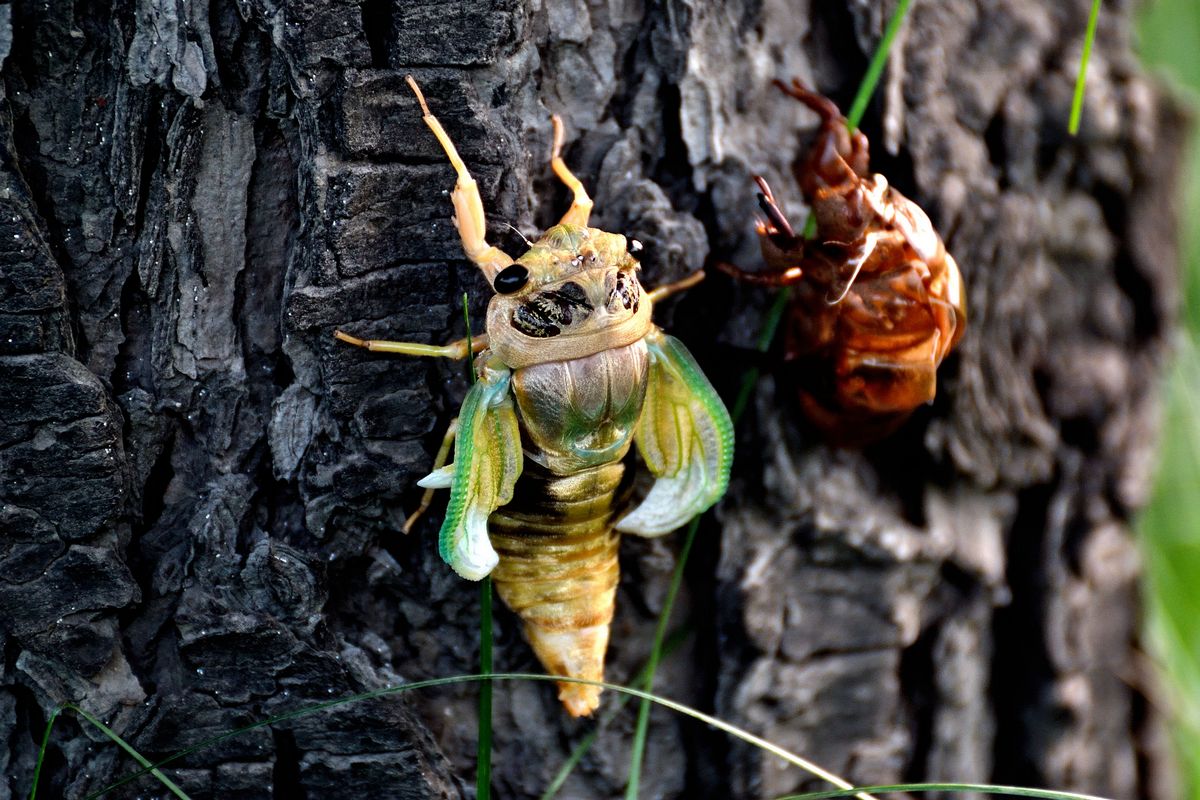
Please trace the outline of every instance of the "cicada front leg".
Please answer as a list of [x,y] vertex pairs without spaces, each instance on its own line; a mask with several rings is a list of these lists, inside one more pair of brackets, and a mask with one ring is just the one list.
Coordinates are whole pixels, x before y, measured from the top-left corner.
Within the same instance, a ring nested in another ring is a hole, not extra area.
[[410,75],[405,78],[417,98],[423,113],[423,119],[441,145],[457,174],[457,181],[451,197],[455,212],[455,224],[459,232],[466,256],[483,271],[489,283],[493,283],[497,274],[513,263],[513,259],[498,248],[488,244],[486,240],[486,219],[477,183],[460,157],[454,144],[437,119],[430,111],[417,83]]
[[[439,488],[449,488],[451,493],[447,514],[439,535],[439,550],[444,559],[459,575],[472,580],[482,579],[495,567],[498,557],[489,540],[486,525],[488,516],[497,508],[511,500],[513,488],[521,471],[522,457],[517,419],[510,393],[510,370],[489,358],[479,366],[477,379],[465,398],[458,418],[452,423],[442,442],[433,472],[417,483],[427,490],[418,509],[406,520],[403,529],[406,534],[432,503],[432,492]],[[364,340],[336,330],[336,338],[354,345],[381,352],[462,359],[470,352],[479,352],[486,348],[486,336],[463,339],[441,346],[383,340]],[[444,466],[452,439],[454,443],[455,463]]]
[[574,198],[572,205],[560,220],[559,225],[572,225],[587,228],[593,203],[581,181],[569,170],[561,156],[564,139],[564,127],[560,117],[556,113],[552,116],[553,136],[553,144],[551,160],[551,166],[556,175],[573,193]]
[[657,287],[648,293],[652,303],[656,304],[670,296],[693,287],[704,280],[705,274],[702,270],[698,270],[677,281]]

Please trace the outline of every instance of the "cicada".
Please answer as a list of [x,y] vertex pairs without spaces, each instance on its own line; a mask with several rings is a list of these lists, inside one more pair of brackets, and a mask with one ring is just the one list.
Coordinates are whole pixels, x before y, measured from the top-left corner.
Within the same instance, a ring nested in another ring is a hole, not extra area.
[[[339,340],[381,352],[462,359],[476,349],[475,379],[443,444],[433,472],[418,483],[428,489],[448,488],[451,494],[439,537],[439,553],[460,576],[475,581],[491,574],[499,597],[520,616],[526,636],[544,667],[552,674],[601,681],[618,579],[618,545],[621,532],[651,537],[671,532],[714,504],[727,488],[734,439],[729,413],[687,349],[651,322],[653,303],[698,281],[702,273],[648,292],[638,282],[639,265],[626,237],[588,226],[593,201],[562,159],[562,120],[553,116],[552,170],[573,193],[573,203],[562,218],[516,260],[486,241],[485,214],[477,185],[413,79],[408,78],[428,124],[458,175],[451,197],[456,225],[467,258],[481,269],[496,293],[488,306],[485,335],[441,346],[359,339],[337,330]],[[620,498],[625,458],[634,443],[655,480],[643,500],[629,514]],[[589,715],[599,704],[600,688],[560,681],[558,696],[572,716]],[[453,440],[454,462],[443,466]]]
[[793,229],[763,178],[757,176],[759,204],[766,217],[756,225],[767,270],[749,273],[725,264],[721,268],[740,279],[766,285],[793,287],[784,357],[794,363],[800,403],[805,416],[835,444],[858,445],[883,437],[900,425],[920,405],[934,400],[938,365],[963,336],[966,320],[965,296],[959,268],[922,208],[890,186],[883,175],[869,173],[868,139],[859,131],[851,131],[834,102],[794,81],[790,86],[778,81],[775,85],[819,114],[821,125],[806,156],[796,164],[795,174],[815,221],[815,235],[808,240]]

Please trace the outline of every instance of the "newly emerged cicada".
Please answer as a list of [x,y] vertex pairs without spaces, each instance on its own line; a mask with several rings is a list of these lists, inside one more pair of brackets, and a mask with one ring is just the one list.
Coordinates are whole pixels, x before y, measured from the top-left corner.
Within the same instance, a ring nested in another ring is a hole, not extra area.
[[[540,661],[551,674],[601,681],[618,578],[617,553],[620,531],[652,537],[671,532],[711,506],[727,489],[734,437],[730,418],[719,397],[683,345],[660,330],[651,320],[653,303],[700,280],[701,273],[647,293],[642,289],[626,237],[587,226],[593,201],[560,157],[563,125],[555,116],[552,170],[575,194],[568,212],[517,260],[487,243],[484,212],[477,185],[410,76],[426,121],[458,174],[452,200],[465,255],[482,270],[496,292],[489,305],[485,334],[474,339],[476,379],[446,437],[433,472],[419,483],[426,488],[450,488],[450,499],[438,542],[441,555],[460,576],[476,581],[492,573],[498,594],[522,619],[525,633]],[[634,442],[656,480],[641,504],[627,515],[618,497],[626,455]],[[376,351],[463,359],[469,354],[467,340],[441,346],[359,339],[338,331],[340,340]],[[559,697],[572,716],[589,715],[599,705],[599,686],[560,682]],[[454,463],[443,466],[453,436]]]
[[793,286],[785,358],[794,363],[801,407],[808,419],[836,445],[866,444],[890,433],[920,405],[934,400],[938,365],[963,336],[966,320],[965,297],[959,269],[922,209],[890,186],[882,175],[869,173],[868,141],[860,131],[851,132],[835,103],[794,81],[790,86],[777,81],[777,86],[821,115],[821,126],[806,157],[796,165],[796,177],[816,222],[815,236],[808,240],[794,230],[777,204],[765,180],[757,176],[760,206],[767,217],[757,227],[767,270],[750,273],[725,264],[722,268],[739,279],[772,286]]

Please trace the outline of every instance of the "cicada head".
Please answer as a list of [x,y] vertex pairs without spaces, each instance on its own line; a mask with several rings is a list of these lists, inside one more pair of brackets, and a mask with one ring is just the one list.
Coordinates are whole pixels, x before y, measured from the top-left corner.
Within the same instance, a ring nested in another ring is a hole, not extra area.
[[537,339],[568,337],[586,337],[609,330],[638,316],[645,300],[637,277],[638,263],[628,250],[626,237],[583,226],[560,224],[551,228],[520,258],[496,275],[493,285],[497,293],[488,317],[505,320],[518,334]]

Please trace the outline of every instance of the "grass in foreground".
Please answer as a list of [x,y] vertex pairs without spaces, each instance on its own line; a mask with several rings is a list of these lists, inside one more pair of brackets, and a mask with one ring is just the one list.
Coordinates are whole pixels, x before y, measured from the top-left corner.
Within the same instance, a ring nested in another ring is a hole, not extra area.
[[997,786],[982,784],[907,784],[857,788],[813,763],[741,728],[684,705],[650,693],[613,684],[545,675],[517,673],[486,673],[427,680],[391,687],[315,704],[284,713],[208,739],[152,764],[126,741],[96,718],[74,705],[66,705],[51,715],[43,738],[29,799],[36,800],[40,773],[53,726],[63,710],[74,711],[141,763],[143,768],[88,796],[87,800],[94,800],[147,775],[152,775],[178,798],[188,800],[189,796],[160,770],[184,757],[254,730],[307,716],[347,704],[425,688],[472,682],[527,681],[549,682],[566,681],[599,686],[611,692],[627,695],[651,702],[706,724],[775,756],[787,763],[839,787],[838,791],[808,793],[788,796],[779,800],[818,800],[837,797],[855,797],[861,800],[873,800],[875,794],[906,791],[967,791],[1055,800],[1105,800],[1089,795],[1030,788]]

